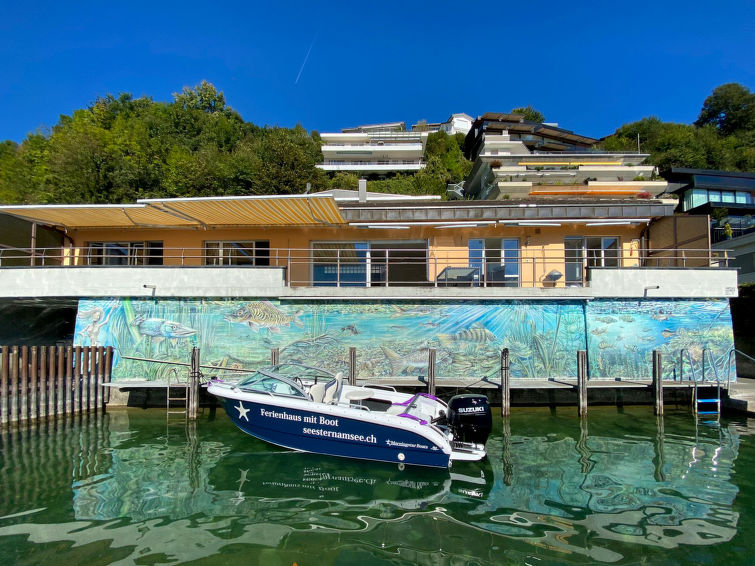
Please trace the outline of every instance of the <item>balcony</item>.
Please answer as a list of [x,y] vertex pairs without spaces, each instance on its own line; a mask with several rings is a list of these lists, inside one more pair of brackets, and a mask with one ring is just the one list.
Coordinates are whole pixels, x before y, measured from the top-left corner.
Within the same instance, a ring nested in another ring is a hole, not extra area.
[[[635,250],[570,250],[557,253],[525,248],[505,258],[470,257],[466,247],[449,250],[370,248],[336,243],[314,249],[280,248],[260,249],[257,255],[221,257],[204,249],[164,248],[159,257],[137,253],[109,255],[100,248],[75,247],[38,249],[0,248],[0,296],[118,296],[122,295],[187,296],[274,296],[301,295],[303,290],[329,296],[354,295],[376,296],[387,295],[389,289],[411,296],[444,295],[474,297],[563,297],[664,296],[683,297],[736,296],[736,270],[729,268],[734,256],[726,250]],[[372,295],[363,291],[374,289]]]
[[350,162],[346,161],[336,162],[328,162],[315,165],[319,168],[325,171],[351,171],[367,173],[373,172],[377,173],[382,172],[405,171],[418,171],[424,167],[425,163],[420,160],[385,160],[383,161],[372,161]]

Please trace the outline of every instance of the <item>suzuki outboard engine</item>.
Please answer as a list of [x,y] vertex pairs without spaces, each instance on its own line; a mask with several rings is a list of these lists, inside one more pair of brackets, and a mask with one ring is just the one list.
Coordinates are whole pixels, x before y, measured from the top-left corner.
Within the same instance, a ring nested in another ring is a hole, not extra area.
[[475,394],[464,394],[452,397],[448,403],[448,424],[454,435],[454,439],[466,442],[470,442],[484,445],[491,431],[492,425],[492,415],[487,396]]

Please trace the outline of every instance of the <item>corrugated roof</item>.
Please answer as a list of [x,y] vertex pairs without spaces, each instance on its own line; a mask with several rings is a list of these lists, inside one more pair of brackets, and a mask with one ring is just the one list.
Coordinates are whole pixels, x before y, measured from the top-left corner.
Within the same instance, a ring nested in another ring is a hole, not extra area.
[[294,195],[248,196],[169,199],[145,199],[129,205],[52,205],[0,206],[0,211],[35,222],[66,227],[70,229],[96,228],[192,227],[205,226],[223,227],[234,226],[286,226],[332,224],[341,224],[345,222],[335,201],[331,196]]
[[133,228],[144,227],[179,227],[190,224],[185,220],[142,204],[118,205],[96,205],[36,205],[14,206],[0,206],[0,211],[18,217],[34,222],[71,228],[92,228],[125,227]]

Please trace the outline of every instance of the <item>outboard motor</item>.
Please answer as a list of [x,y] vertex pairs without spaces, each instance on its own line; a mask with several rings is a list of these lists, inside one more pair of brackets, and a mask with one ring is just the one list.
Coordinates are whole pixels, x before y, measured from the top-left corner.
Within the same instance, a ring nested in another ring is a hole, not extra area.
[[492,425],[492,413],[487,397],[483,395],[473,394],[465,394],[452,397],[448,403],[448,424],[454,435],[454,439],[466,442],[470,442],[484,445],[491,431]]

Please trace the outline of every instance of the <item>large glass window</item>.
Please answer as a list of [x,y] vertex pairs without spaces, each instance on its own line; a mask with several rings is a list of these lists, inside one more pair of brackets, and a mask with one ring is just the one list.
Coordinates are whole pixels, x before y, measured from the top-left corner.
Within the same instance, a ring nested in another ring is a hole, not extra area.
[[491,238],[489,239],[477,239],[469,240],[469,257],[470,267],[477,269],[481,275],[481,279],[484,285],[503,286],[520,286],[520,260],[521,256],[518,238]]
[[88,265],[163,265],[163,241],[140,241],[138,242],[88,242],[85,260]]
[[620,267],[620,245],[618,237],[566,237],[564,241],[565,251],[565,267],[566,273],[565,280],[567,286],[581,286],[584,281],[584,271],[586,267]]
[[428,283],[428,264],[427,241],[397,241],[383,242],[375,241],[353,242],[312,242],[313,265],[312,272],[312,281],[314,286],[376,286],[403,285],[423,285]]
[[691,189],[684,192],[683,210],[687,211],[697,207],[708,203],[717,204],[721,203],[730,204],[752,204],[752,195],[745,191],[732,191],[709,189]]
[[312,269],[313,286],[367,286],[367,258],[368,242],[353,242],[335,243],[327,242],[325,243],[312,243],[313,262]]
[[260,266],[268,266],[270,263],[270,250],[269,241],[206,241],[204,244],[205,265],[232,265],[241,266],[245,265]]

